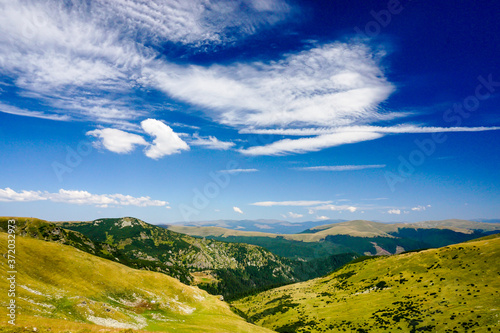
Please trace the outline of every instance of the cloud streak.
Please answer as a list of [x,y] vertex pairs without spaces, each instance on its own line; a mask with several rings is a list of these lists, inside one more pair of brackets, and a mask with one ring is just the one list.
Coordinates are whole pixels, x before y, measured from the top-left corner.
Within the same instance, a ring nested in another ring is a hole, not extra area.
[[385,127],[379,126],[348,126],[327,128],[323,127],[319,128],[292,128],[288,129],[284,128],[268,129],[245,128],[238,132],[242,134],[253,134],[276,135],[299,136],[314,136],[338,133],[362,132],[388,134],[400,134],[423,133],[456,132],[476,132],[496,130],[500,130],[500,127],[483,127],[485,126],[477,127],[422,127],[411,125],[400,125],[396,126],[389,126]]
[[67,115],[49,114],[39,111],[32,111],[20,108],[0,102],[0,112],[16,115],[52,120],[61,121],[69,121],[70,117]]
[[189,141],[190,145],[199,146],[209,149],[218,150],[227,150],[235,146],[235,143],[231,142],[226,142],[218,140],[216,137],[212,136],[205,137],[201,137],[197,134],[193,134],[193,140]]
[[349,132],[345,133],[337,133],[322,135],[310,138],[290,139],[286,139],[274,142],[268,145],[251,147],[239,150],[242,154],[250,156],[256,156],[263,155],[276,156],[294,154],[298,154],[318,151],[327,148],[377,139],[382,137],[383,135],[378,133],[362,132]]
[[278,206],[312,206],[331,203],[333,201],[263,201],[261,202],[250,203],[252,204],[250,205],[267,207]]
[[319,166],[307,167],[295,168],[296,170],[305,171],[350,171],[359,170],[370,169],[383,168],[387,165],[339,165],[337,166]]
[[230,169],[220,170],[217,172],[231,174],[248,173],[258,172],[260,170],[256,169],[252,168],[253,169]]

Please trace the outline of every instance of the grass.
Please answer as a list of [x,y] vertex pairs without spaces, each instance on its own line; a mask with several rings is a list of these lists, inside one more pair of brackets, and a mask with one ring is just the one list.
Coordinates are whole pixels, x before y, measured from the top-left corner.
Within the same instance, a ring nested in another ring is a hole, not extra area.
[[373,259],[347,265],[328,276],[271,290],[232,302],[233,306],[251,321],[279,332],[325,332],[336,331],[359,332],[481,332],[497,331],[500,327],[500,270],[498,264],[500,257],[500,238],[496,235],[482,239],[442,248]]
[[[16,327],[11,327],[6,320],[8,298],[7,293],[8,285],[5,277],[0,280],[0,319],[0,332],[19,332],[32,331],[35,326],[38,332],[76,332],[80,333],[146,331],[185,332],[269,332],[269,330],[248,323],[232,312],[227,304],[195,287],[185,285],[177,280],[160,273],[136,270],[108,260],[93,256],[70,246],[17,236],[16,243],[17,293],[16,298],[18,309]],[[0,233],[1,254],[7,253],[7,233]],[[0,255],[0,262],[3,272],[7,271],[7,259]]]

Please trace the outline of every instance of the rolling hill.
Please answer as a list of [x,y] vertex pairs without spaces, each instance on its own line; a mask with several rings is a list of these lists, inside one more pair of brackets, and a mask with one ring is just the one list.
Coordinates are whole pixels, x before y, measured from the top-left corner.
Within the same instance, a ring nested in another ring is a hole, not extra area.
[[[174,332],[269,332],[272,331],[249,324],[233,313],[226,303],[196,287],[188,286],[164,274],[133,269],[118,263],[100,258],[66,245],[23,237],[16,237],[16,294],[17,314],[16,327],[12,327],[3,319],[0,324],[0,332],[36,332],[40,333],[59,332],[89,333],[94,332],[129,332],[136,330]],[[9,287],[7,279],[3,278],[0,282],[1,303],[0,314],[3,318],[7,318],[8,291]],[[4,271],[7,266],[7,233],[0,233],[1,254],[0,263]]]
[[[134,218],[103,219],[87,222],[74,222],[54,223],[32,218],[15,218],[17,222],[17,231],[19,235],[70,245],[88,253],[121,263],[133,268],[161,272],[178,279],[187,284],[194,284],[213,294],[222,295],[227,299],[285,284],[301,281],[320,276],[328,273],[357,257],[353,252],[327,256],[307,262],[282,258],[260,247],[254,245],[230,243],[191,237],[155,226]],[[0,219],[0,230],[7,231],[7,216]]]
[[402,254],[389,257],[378,257],[347,265],[328,276],[271,290],[233,302],[233,306],[250,321],[279,332],[325,332],[336,331],[359,332],[386,332],[390,331],[413,332],[479,332],[500,331],[500,268],[497,263],[500,258],[500,235],[493,235],[481,239],[442,248]]

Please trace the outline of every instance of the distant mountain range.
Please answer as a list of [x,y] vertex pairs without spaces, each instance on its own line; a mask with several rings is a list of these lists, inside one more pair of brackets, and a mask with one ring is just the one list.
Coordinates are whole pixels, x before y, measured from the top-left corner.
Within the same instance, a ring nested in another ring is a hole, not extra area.
[[174,226],[205,227],[218,227],[235,230],[254,232],[262,232],[282,234],[295,234],[314,227],[326,224],[348,221],[346,220],[326,220],[318,221],[296,222],[291,222],[282,220],[258,219],[256,220],[219,220],[207,221],[185,222],[175,222],[177,223],[159,225],[163,227]]
[[[282,220],[256,219],[258,220],[218,220],[206,221],[184,222],[178,222],[170,224],[161,224],[158,225],[173,230],[181,226],[192,227],[216,227],[233,230],[252,232],[258,232],[287,235],[300,233],[310,229],[316,229],[317,227],[328,226],[333,227],[333,225],[345,222],[349,222],[349,220],[333,219],[317,221],[293,222]],[[386,223],[377,221],[370,221],[384,225],[399,226],[401,225],[421,227],[434,227],[438,226],[445,227],[457,227],[458,222],[464,229],[475,230],[481,229],[487,231],[498,230],[484,225],[473,222],[486,223],[500,223],[500,219],[476,219],[470,220],[450,219],[440,221],[426,221],[413,223],[401,222]]]
[[368,255],[394,254],[404,251],[444,246],[469,240],[494,233],[500,232],[500,223],[486,223],[454,219],[438,221],[426,221],[414,223],[384,223],[361,220],[357,220],[319,225],[295,234],[280,234],[265,232],[248,231],[204,226],[193,227],[177,225],[165,226],[170,230],[195,236],[231,242],[252,244],[261,246],[276,254],[284,257],[308,260],[328,255],[350,252]]

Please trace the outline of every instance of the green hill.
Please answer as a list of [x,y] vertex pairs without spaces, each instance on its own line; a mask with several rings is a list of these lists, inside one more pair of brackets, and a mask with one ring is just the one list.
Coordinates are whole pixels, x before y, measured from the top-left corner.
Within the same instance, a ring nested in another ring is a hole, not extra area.
[[485,238],[442,248],[402,254],[388,257],[377,257],[348,265],[325,277],[274,289],[236,301],[232,305],[252,322],[282,332],[325,332],[336,331],[359,332],[479,332],[499,331],[500,326],[500,268],[498,264],[500,257],[500,235],[493,235]]
[[[230,311],[227,304],[201,290],[196,287],[188,286],[164,274],[133,269],[126,266],[85,253],[70,246],[23,237],[16,237],[17,324],[14,328],[7,323],[8,281],[4,276],[0,282],[1,305],[0,314],[3,319],[0,324],[0,332],[35,332],[43,333],[71,332],[78,333],[131,331],[135,330],[171,332],[268,332],[271,331],[249,324]],[[4,272],[7,270],[7,233],[0,233],[1,254],[0,263]]]

